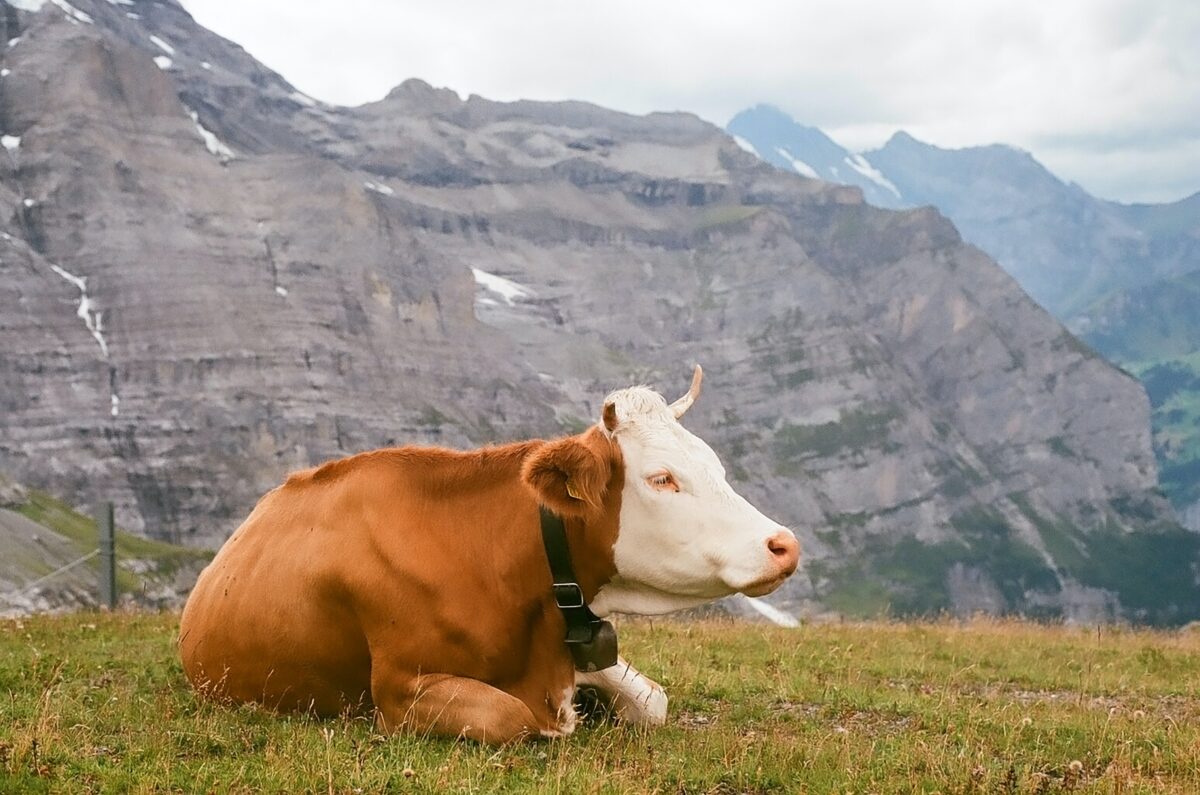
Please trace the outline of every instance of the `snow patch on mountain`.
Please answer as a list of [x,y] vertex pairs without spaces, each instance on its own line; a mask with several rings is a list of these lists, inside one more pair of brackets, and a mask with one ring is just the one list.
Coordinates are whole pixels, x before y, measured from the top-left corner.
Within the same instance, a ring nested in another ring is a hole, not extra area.
[[815,179],[820,178],[817,172],[807,163],[795,157],[786,149],[782,147],[776,147],[776,152],[790,163],[795,171],[803,176]]
[[[516,301],[531,298],[535,295],[530,289],[508,279],[472,267],[472,273],[477,284],[489,291],[498,295],[510,306],[514,306]],[[480,298],[480,303],[484,302],[485,298]]]
[[163,55],[153,57],[153,59],[156,65],[163,70],[169,70],[173,66],[173,62],[171,58]]
[[95,24],[91,16],[77,9],[64,0],[48,0],[55,6],[64,12],[71,21],[78,23]]
[[745,151],[762,159],[761,156],[755,147],[746,139],[737,135],[732,135],[733,139],[737,145]]
[[51,264],[51,268],[56,274],[76,287],[80,292],[80,302],[77,309],[76,314],[85,324],[89,332],[97,342],[105,359],[109,358],[109,349],[103,333],[103,321],[102,312],[96,309],[94,303],[88,294],[86,277],[80,277],[69,272],[55,264]]
[[390,187],[384,184],[378,183],[371,181],[365,181],[363,184],[366,189],[386,196],[390,196],[394,195],[394,190]]
[[176,55],[176,51],[174,47],[156,35],[149,35],[150,41],[170,56]]
[[747,605],[774,624],[781,627],[794,628],[799,627],[800,623],[796,617],[777,608],[759,598],[742,596],[742,599]]
[[893,194],[898,198],[902,198],[899,189],[860,154],[852,154],[845,158],[844,162],[860,174]]
[[233,160],[236,156],[232,149],[223,142],[213,133],[202,125],[199,120],[198,113],[194,110],[185,106],[186,111],[194,123],[196,128],[209,152],[223,161]]
[[298,91],[294,91],[289,94],[290,98],[298,103],[307,107],[316,107],[317,103],[314,99]]
[[0,143],[10,154],[14,153],[19,149],[21,141],[21,136],[5,135],[0,137]]

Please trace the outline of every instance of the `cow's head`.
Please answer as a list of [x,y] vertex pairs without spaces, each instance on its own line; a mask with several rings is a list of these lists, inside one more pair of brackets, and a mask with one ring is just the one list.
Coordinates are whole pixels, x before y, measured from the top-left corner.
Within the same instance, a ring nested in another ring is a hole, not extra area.
[[[618,532],[613,551],[616,573],[592,601],[592,610],[602,615],[611,612],[657,614],[688,607],[738,592],[757,597],[773,591],[796,569],[800,546],[792,533],[754,508],[728,484],[724,468],[711,448],[678,422],[700,393],[702,371],[697,365],[689,393],[672,404],[646,386],[614,391],[605,401],[599,425],[584,438],[602,436],[619,448],[624,470]],[[557,468],[582,473],[558,482],[544,472],[541,483],[531,483],[550,507],[563,513],[597,503],[609,469],[592,445],[579,445],[575,466]],[[563,462],[566,451],[548,448],[546,458]],[[526,468],[527,479],[536,474],[536,466]]]

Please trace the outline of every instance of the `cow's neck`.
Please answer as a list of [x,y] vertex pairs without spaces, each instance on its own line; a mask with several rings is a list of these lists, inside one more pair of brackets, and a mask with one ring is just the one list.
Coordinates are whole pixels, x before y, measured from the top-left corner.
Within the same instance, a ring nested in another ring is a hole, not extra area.
[[619,446],[602,437],[596,428],[588,432],[593,436],[589,441],[608,453],[611,470],[601,510],[592,512],[587,518],[563,517],[572,565],[585,599],[590,603],[601,588],[615,576],[614,548],[618,534],[625,474]]
[[590,603],[602,587],[611,580],[615,572],[613,561],[611,542],[605,544],[605,533],[586,526],[582,519],[566,518],[564,522],[572,567],[586,601]]
[[572,566],[586,601],[590,603],[602,587],[611,581],[615,573],[613,549],[617,533],[616,521],[612,522],[610,527],[606,524],[588,523],[581,519],[567,517],[564,522]]

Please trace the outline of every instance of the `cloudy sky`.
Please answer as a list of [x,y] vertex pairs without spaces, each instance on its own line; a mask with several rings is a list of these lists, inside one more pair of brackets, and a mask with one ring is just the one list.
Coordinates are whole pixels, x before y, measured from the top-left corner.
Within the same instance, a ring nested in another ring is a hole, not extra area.
[[945,148],[1003,142],[1027,149],[1062,178],[1075,181],[1099,196],[1125,201],[1169,201],[1200,191],[1200,3],[1195,0],[838,0],[702,2],[609,0],[587,3],[522,0],[445,0],[439,3],[377,0],[301,3],[288,0],[182,0],[200,23],[235,41],[308,94],[329,102],[352,105],[376,99],[409,76],[494,99],[582,99],[625,111],[688,110],[722,126],[738,111],[757,102],[775,103],[803,123],[819,126],[850,149],[878,147],[898,128]]

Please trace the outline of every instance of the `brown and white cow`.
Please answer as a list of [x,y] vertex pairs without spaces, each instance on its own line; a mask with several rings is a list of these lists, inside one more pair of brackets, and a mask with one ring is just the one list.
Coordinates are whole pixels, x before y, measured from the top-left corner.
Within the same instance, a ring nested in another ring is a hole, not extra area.
[[738,592],[758,597],[775,589],[796,569],[800,550],[793,533],[763,515],[732,489],[713,450],[677,422],[699,393],[701,373],[698,366],[690,392],[673,405],[645,386],[619,390],[606,399],[599,424],[578,435],[550,441],[528,441],[464,452],[407,446],[362,453],[295,474],[261,500],[201,575],[182,616],[179,644],[186,676],[200,693],[223,700],[328,714],[374,709],[380,726],[500,743],[523,736],[562,736],[573,731],[575,686],[588,684],[610,699],[619,717],[631,722],[660,724],[666,719],[666,694],[624,661],[596,673],[578,673],[564,641],[564,619],[551,593],[551,576],[539,528],[539,503],[563,517],[576,578],[593,613],[662,614]]

